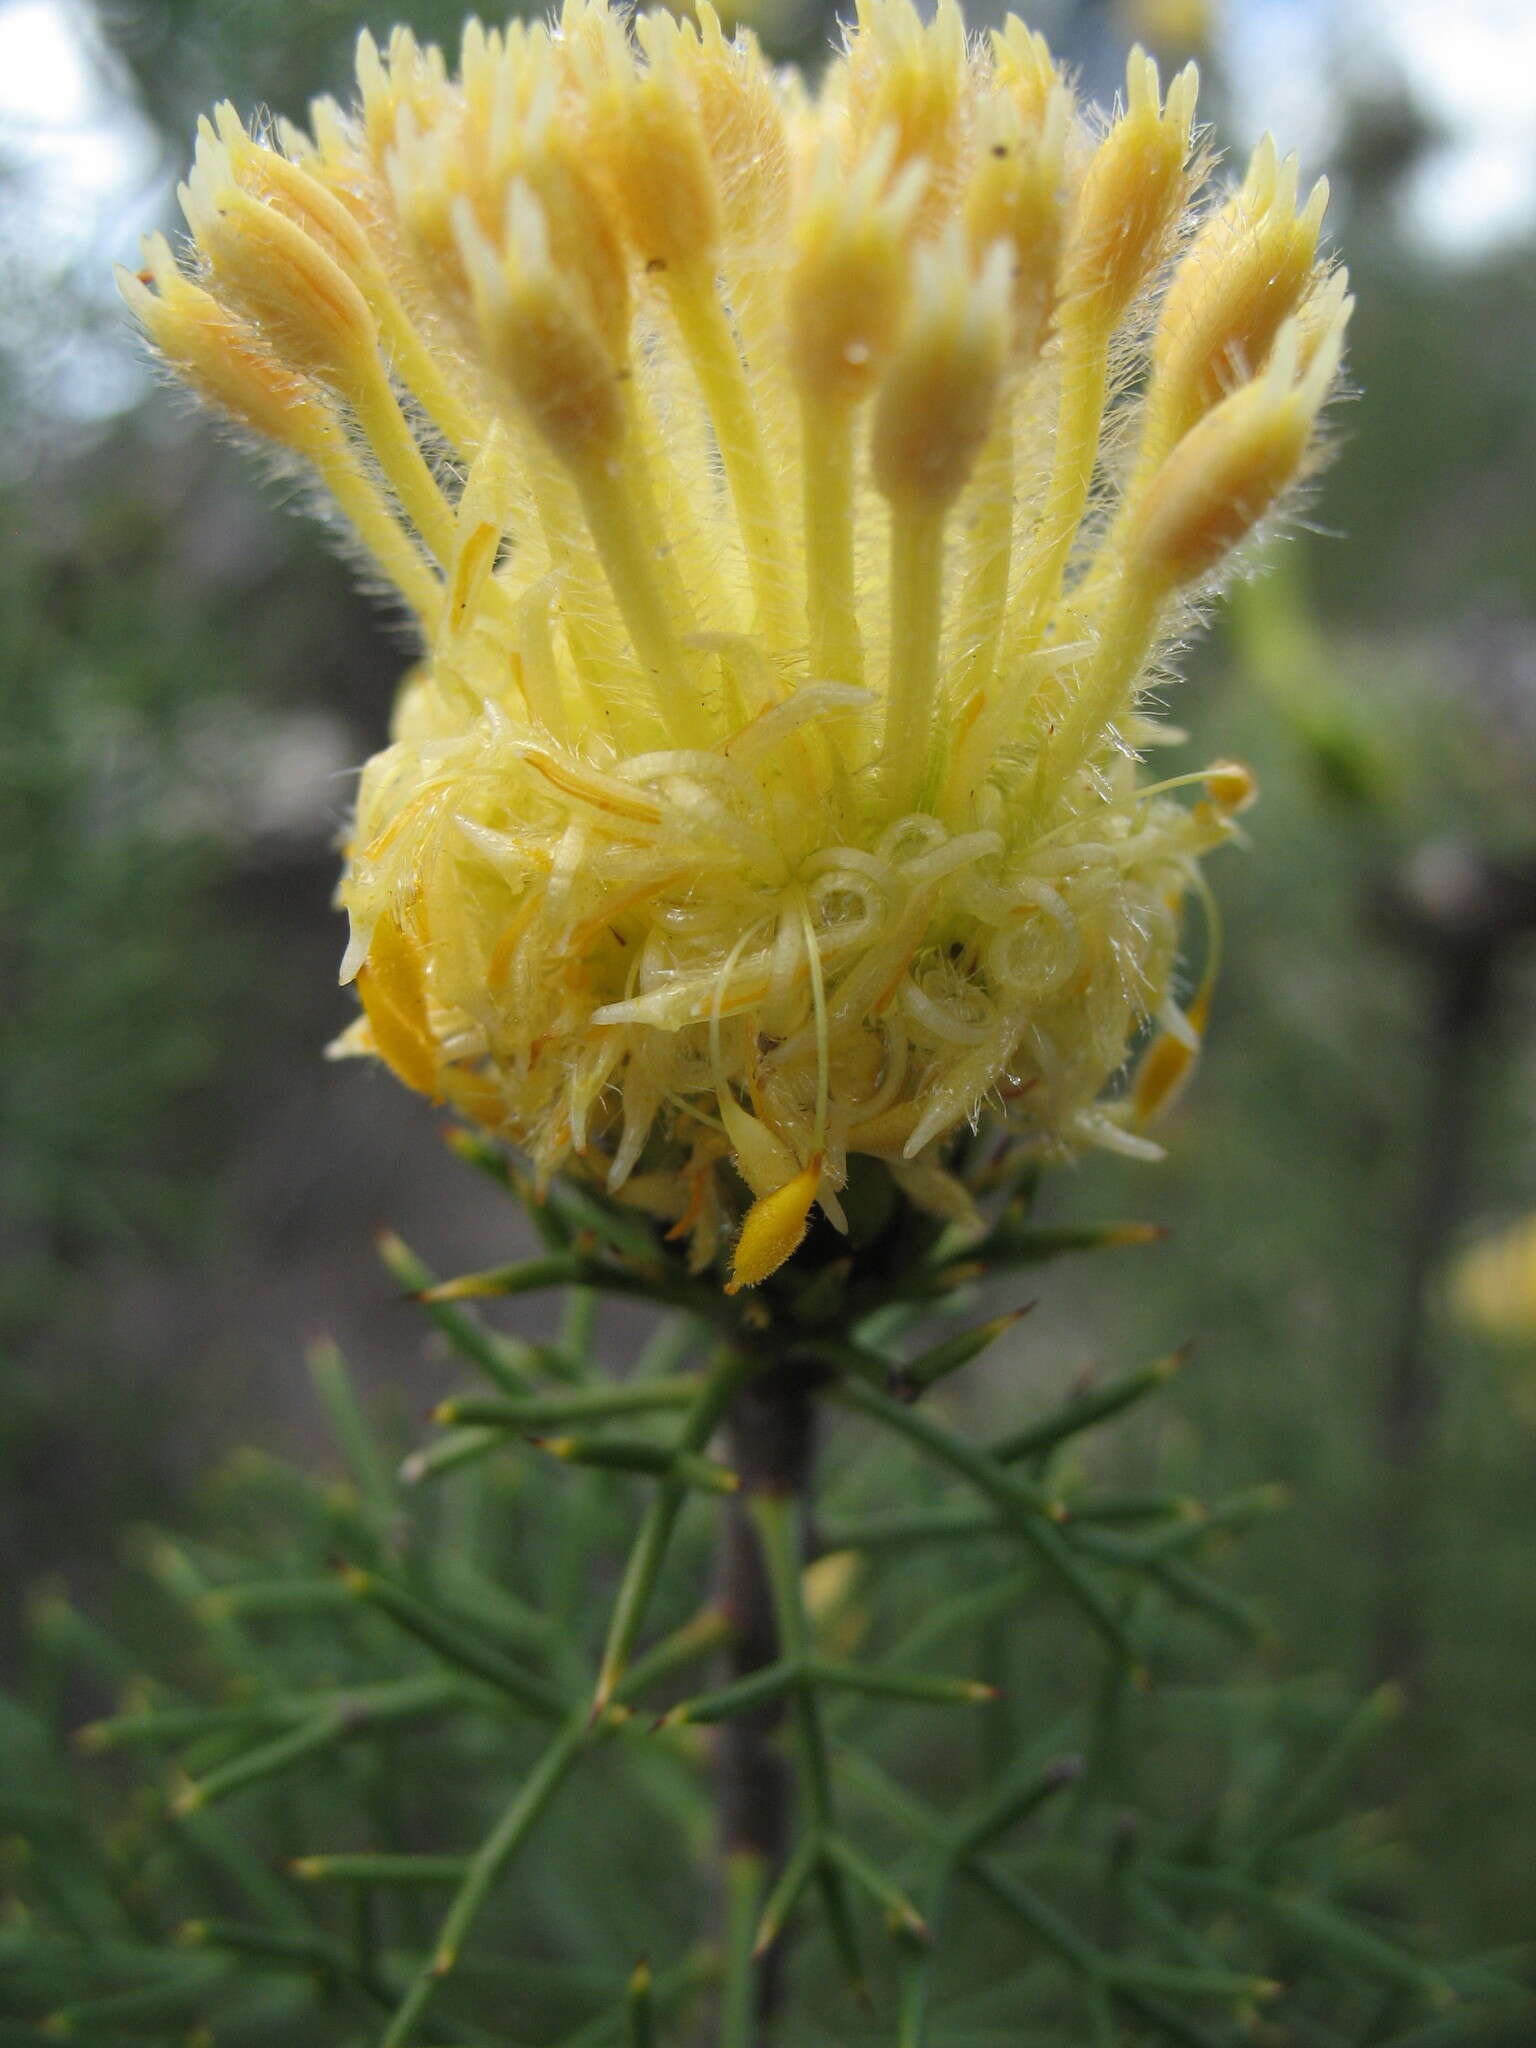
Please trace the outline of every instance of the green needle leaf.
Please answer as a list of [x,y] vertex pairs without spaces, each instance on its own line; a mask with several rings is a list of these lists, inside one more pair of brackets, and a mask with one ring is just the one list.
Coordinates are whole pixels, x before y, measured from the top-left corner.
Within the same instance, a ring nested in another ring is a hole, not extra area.
[[539,1431],[612,1418],[687,1409],[696,1401],[705,1382],[701,1375],[679,1375],[665,1380],[625,1381],[505,1398],[474,1396],[454,1397],[439,1404],[433,1418],[441,1425],[491,1427],[513,1432]]
[[566,1711],[566,1703],[549,1683],[515,1664],[477,1634],[459,1626],[400,1585],[376,1573],[349,1566],[343,1569],[342,1580],[354,1597],[368,1603],[435,1652],[446,1663],[492,1686],[540,1718],[560,1719]]
[[396,1234],[386,1231],[378,1239],[379,1255],[387,1271],[405,1293],[425,1304],[430,1320],[442,1332],[451,1346],[504,1392],[514,1395],[528,1390],[536,1382],[541,1366],[549,1370],[553,1362],[549,1351],[519,1342],[487,1329],[470,1311],[431,1298],[437,1285],[436,1276]]
[[1121,1413],[1167,1384],[1188,1362],[1193,1349],[1186,1345],[1123,1377],[1073,1398],[1050,1416],[999,1439],[990,1447],[992,1457],[1005,1464],[1041,1455],[1088,1428]]

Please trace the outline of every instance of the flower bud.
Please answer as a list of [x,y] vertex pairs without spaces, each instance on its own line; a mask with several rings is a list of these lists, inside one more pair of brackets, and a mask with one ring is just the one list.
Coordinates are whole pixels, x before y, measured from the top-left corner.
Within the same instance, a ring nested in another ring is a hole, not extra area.
[[1070,119],[1072,95],[1063,80],[1044,36],[1028,28],[1016,15],[1009,15],[1001,28],[993,30],[991,38],[994,76],[1015,106],[1027,130],[1038,133],[1045,124],[1049,105],[1055,94],[1063,94]]
[[355,68],[360,93],[363,136],[375,168],[382,169],[406,122],[417,133],[429,132],[445,119],[453,104],[443,53],[435,46],[420,47],[409,30],[398,26],[391,34],[385,54],[381,54],[371,34],[365,28],[358,37]]
[[995,246],[980,275],[974,278],[957,236],[935,251],[919,251],[913,310],[878,392],[872,425],[871,460],[876,485],[886,496],[946,505],[963,489],[985,440],[1008,351],[1011,325],[1007,251]]
[[728,239],[750,244],[781,219],[787,201],[789,157],[783,106],[769,69],[751,35],[743,30],[727,42],[716,11],[704,0],[698,0],[696,33],[686,21],[675,24],[676,60],[688,78],[718,188],[723,230]]
[[571,460],[603,455],[616,447],[624,427],[616,361],[596,327],[553,264],[545,215],[531,189],[519,180],[508,195],[504,257],[485,238],[467,202],[461,201],[454,219],[463,266],[471,288],[477,333],[488,369],[500,376],[557,452]]
[[138,276],[120,267],[116,276],[124,298],[155,347],[202,396],[251,430],[288,447],[307,448],[334,423],[321,392],[311,381],[278,361],[252,329],[180,273],[165,237],[156,233],[144,242],[145,268]]
[[895,339],[907,293],[910,264],[904,243],[922,184],[922,170],[914,165],[886,192],[893,152],[887,140],[848,178],[830,151],[823,152],[796,223],[796,245],[787,282],[788,343],[791,368],[804,394],[821,402],[852,403],[868,391]]
[[1321,346],[1305,371],[1299,365],[1299,334],[1293,322],[1282,330],[1266,372],[1212,409],[1175,447],[1132,512],[1127,544],[1128,569],[1155,591],[1170,591],[1199,581],[1248,535],[1301,473],[1319,410],[1333,381],[1341,353],[1346,306],[1326,346]]
[[286,363],[346,394],[378,375],[377,326],[361,290],[305,228],[235,184],[225,157],[204,155],[178,193],[183,211],[218,296],[251,321]]
[[710,262],[721,232],[720,197],[699,114],[677,59],[677,25],[642,17],[635,30],[650,64],[640,71],[627,53],[589,97],[587,140],[612,205],[645,266],[690,270]]
[[1295,314],[1314,277],[1317,244],[1327,197],[1327,183],[1320,180],[1298,212],[1296,159],[1279,164],[1272,139],[1265,137],[1256,150],[1243,186],[1206,224],[1172,275],[1154,339],[1149,433],[1169,447],[1232,388],[1261,370],[1281,325]]
[[1062,87],[1049,95],[1038,127],[1027,122],[1012,97],[995,94],[983,114],[979,152],[964,201],[966,226],[972,252],[978,260],[998,241],[1007,246],[1014,313],[1014,349],[1023,360],[1032,360],[1042,348],[1055,308],[1055,290],[1064,232],[1064,152],[1070,100]]
[[1116,321],[1159,268],[1194,182],[1189,162],[1198,76],[1193,64],[1177,75],[1160,105],[1157,64],[1138,48],[1128,61],[1126,110],[1097,149],[1086,168],[1061,283],[1061,297],[1088,300],[1095,315],[1107,325]]
[[903,0],[856,0],[856,21],[840,83],[846,98],[850,137],[855,157],[864,154],[883,136],[892,139],[891,175],[921,161],[927,178],[919,211],[922,226],[934,226],[947,209],[955,184],[971,90],[963,17],[955,0],[939,0],[931,21],[925,22]]
[[465,36],[475,91],[448,116],[423,129],[407,110],[385,162],[401,230],[423,282],[462,319],[474,297],[458,225],[467,210],[480,240],[499,258],[505,236],[511,190],[521,183],[536,201],[548,263],[611,353],[621,359],[626,351],[630,316],[628,266],[621,239],[584,159],[584,144],[561,100],[560,80],[548,34],[514,24],[505,37],[489,37],[473,23]]
[[220,172],[254,199],[266,202],[310,237],[367,296],[382,283],[378,262],[361,223],[337,195],[308,168],[275,149],[258,143],[249,133],[229,101],[215,107],[214,122],[200,121],[196,163],[211,177]]

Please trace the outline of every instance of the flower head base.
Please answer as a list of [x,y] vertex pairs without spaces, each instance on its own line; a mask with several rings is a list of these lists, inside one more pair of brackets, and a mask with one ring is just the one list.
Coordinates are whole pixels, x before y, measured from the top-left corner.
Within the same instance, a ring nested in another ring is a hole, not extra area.
[[[359,47],[359,109],[316,104],[312,131],[254,140],[226,107],[204,128],[185,197],[195,275],[158,242],[125,290],[163,356],[236,421],[308,462],[420,623],[424,654],[399,697],[391,743],[364,771],[342,893],[363,1014],[343,1043],[529,1151],[541,1175],[575,1165],[666,1221],[702,1266],[737,1230],[735,1283],[761,1280],[791,1253],[817,1203],[836,1224],[850,1154],[874,1155],[917,1200],[958,1211],[943,1143],[987,1104],[1045,1140],[1155,1150],[1138,1128],[1184,1075],[1205,1017],[1172,997],[1183,902],[1250,791],[1240,768],[1142,783],[1136,754],[1162,736],[1145,699],[1196,605],[1309,466],[1351,302],[1317,253],[1323,190],[1299,203],[1294,168],[1263,143],[1242,186],[1201,213],[1192,70],[1163,91],[1150,58],[1133,53],[1123,114],[1085,116],[1041,41],[1015,22],[973,47],[948,0],[925,26],[907,0],[869,0],[814,99],[700,7],[698,26],[573,0],[555,27],[467,28],[457,72],[405,33]],[[1123,1098],[1108,1091],[1147,1025],[1161,1028]]]

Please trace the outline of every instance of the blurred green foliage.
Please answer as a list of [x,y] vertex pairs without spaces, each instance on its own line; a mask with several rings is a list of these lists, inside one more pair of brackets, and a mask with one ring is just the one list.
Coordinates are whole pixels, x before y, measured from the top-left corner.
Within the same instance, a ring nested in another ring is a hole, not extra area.
[[[1013,1365],[1042,1393],[1062,1389],[1086,1356],[1143,1354],[1194,1336],[1200,1359],[1157,1426],[1121,1438],[1098,1475],[1128,1486],[1199,1473],[1212,1492],[1282,1478],[1297,1506],[1249,1539],[1240,1576],[1280,1624],[1284,1670],[1333,1666],[1351,1686],[1371,1678],[1382,1583],[1382,1400],[1405,1299],[1426,1321],[1439,1404],[1424,1452],[1419,1563],[1425,1645],[1410,1714],[1379,1762],[1375,1790],[1402,1815],[1410,1859],[1401,1894],[1465,1945],[1526,1937],[1536,1903],[1526,1844],[1536,1821],[1536,1672],[1523,1648],[1536,1632],[1530,1402],[1517,1403],[1487,1350],[1450,1323],[1439,1279],[1409,1259],[1425,1124],[1433,1111],[1437,961],[1389,926],[1380,906],[1421,849],[1447,839],[1504,862],[1529,859],[1536,836],[1536,270],[1528,247],[1448,266],[1403,239],[1394,202],[1421,141],[1384,162],[1361,117],[1355,184],[1336,221],[1360,294],[1351,355],[1361,402],[1346,410],[1316,515],[1331,535],[1285,542],[1280,576],[1242,592],[1176,715],[1194,727],[1193,748],[1249,759],[1265,793],[1251,823],[1255,850],[1216,874],[1229,945],[1211,1045],[1156,1175],[1094,1160],[1050,1191],[1059,1213],[1150,1210],[1175,1227],[1169,1253],[1119,1277],[1055,1282]],[[124,1326],[117,1311],[147,1271],[219,1306],[219,1261],[248,1223],[228,1191],[230,1157],[261,1142],[275,1101],[315,1059],[335,1003],[324,982],[327,841],[344,799],[279,856],[244,824],[240,777],[226,774],[293,711],[341,711],[360,757],[376,737],[400,654],[301,525],[255,503],[246,468],[209,455],[205,430],[175,428],[159,395],[114,424],[14,422],[40,455],[4,486],[0,598],[0,1196],[5,1538],[27,1567],[103,1553],[109,1528],[175,1475],[177,1418],[208,1399],[195,1360],[168,1360],[155,1325]],[[386,31],[396,6],[104,2],[95,12],[178,173],[197,111],[221,96],[298,111],[314,90],[343,90],[358,20]],[[1503,953],[1484,1025],[1467,1051],[1466,1140],[1447,1244],[1536,1201],[1530,944]],[[460,7],[407,9],[424,34],[454,35]],[[16,406],[27,379],[5,364],[0,402]],[[338,1236],[377,1219],[337,1201]],[[419,1367],[402,1339],[380,1376]],[[805,15],[785,35],[785,53],[815,37]]]
[[[753,1940],[788,1925],[782,2039],[798,2048],[1063,2048],[1086,2041],[1193,2048],[1431,2048],[1516,2042],[1533,2009],[1514,1953],[1451,1963],[1400,1934],[1403,1858],[1381,1816],[1341,1820],[1338,1799],[1403,1708],[1391,1684],[1350,1709],[1327,1680],[1269,1684],[1251,1657],[1263,1625],[1208,1564],[1278,1503],[1266,1488],[1205,1506],[1161,1487],[1128,1493],[1086,1479],[1095,1448],[1168,1387],[1172,1357],[1051,1405],[1008,1403],[1006,1435],[982,1442],[953,1428],[953,1388],[918,1396],[930,1335],[888,1379],[873,1324],[826,1323],[827,1289],[785,1282],[744,1321],[674,1266],[675,1312],[616,1382],[610,1356],[586,1354],[591,1289],[643,1290],[659,1256],[632,1216],[589,1199],[542,1218],[552,1255],[506,1272],[509,1293],[578,1273],[559,1346],[508,1343],[461,1305],[428,1307],[472,1382],[398,1476],[333,1346],[311,1358],[341,1479],[247,1453],[218,1482],[206,1539],[143,1531],[134,1547],[151,1583],[147,1657],[52,1595],[35,1605],[21,1699],[0,1703],[0,1823],[12,1829],[9,1927],[0,1931],[0,2011],[39,2028],[4,2038],[266,2043],[301,2025],[306,2044],[576,2048],[703,2038],[733,2048],[755,2043]],[[819,1411],[818,1564],[803,1576],[803,1503],[742,1470],[744,1507],[672,1480],[664,1460],[725,1387],[765,1404],[725,1447],[743,1455],[776,1401]],[[740,1848],[717,1889],[716,1741],[759,1711],[774,1668],[794,1680],[786,1747],[799,1793],[782,1880]],[[760,1527],[778,1621],[777,1666],[724,1687],[699,1668],[749,1625],[720,1588],[716,1528],[723,1515]],[[888,1209],[858,1268],[883,1320],[905,1290],[916,1318],[954,1315],[941,1227]],[[1032,1231],[1025,1198],[1008,1206],[977,1256],[1000,1270],[1037,1267],[1069,1245],[1112,1261],[1117,1233]],[[664,1461],[650,1479],[572,1468],[544,1429],[570,1412]],[[59,1724],[102,1706],[71,1761]],[[396,1280],[430,1278],[398,1241],[385,1254]]]

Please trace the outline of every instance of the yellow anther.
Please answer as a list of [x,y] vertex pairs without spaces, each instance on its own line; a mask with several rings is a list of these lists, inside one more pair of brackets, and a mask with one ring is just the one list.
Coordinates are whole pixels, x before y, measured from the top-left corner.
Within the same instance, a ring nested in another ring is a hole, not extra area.
[[1219,811],[1229,817],[1238,815],[1250,808],[1257,799],[1258,785],[1255,776],[1245,764],[1230,759],[1214,763],[1206,772],[1204,782],[1211,801]]
[[367,960],[357,974],[357,986],[377,1053],[408,1086],[440,1100],[437,1047],[428,1020],[419,949],[393,916],[385,915],[376,927]]
[[784,1264],[803,1241],[822,1177],[823,1163],[819,1155],[784,1185],[758,1198],[746,1214],[733,1256],[731,1274],[725,1290],[729,1294],[759,1285]]

